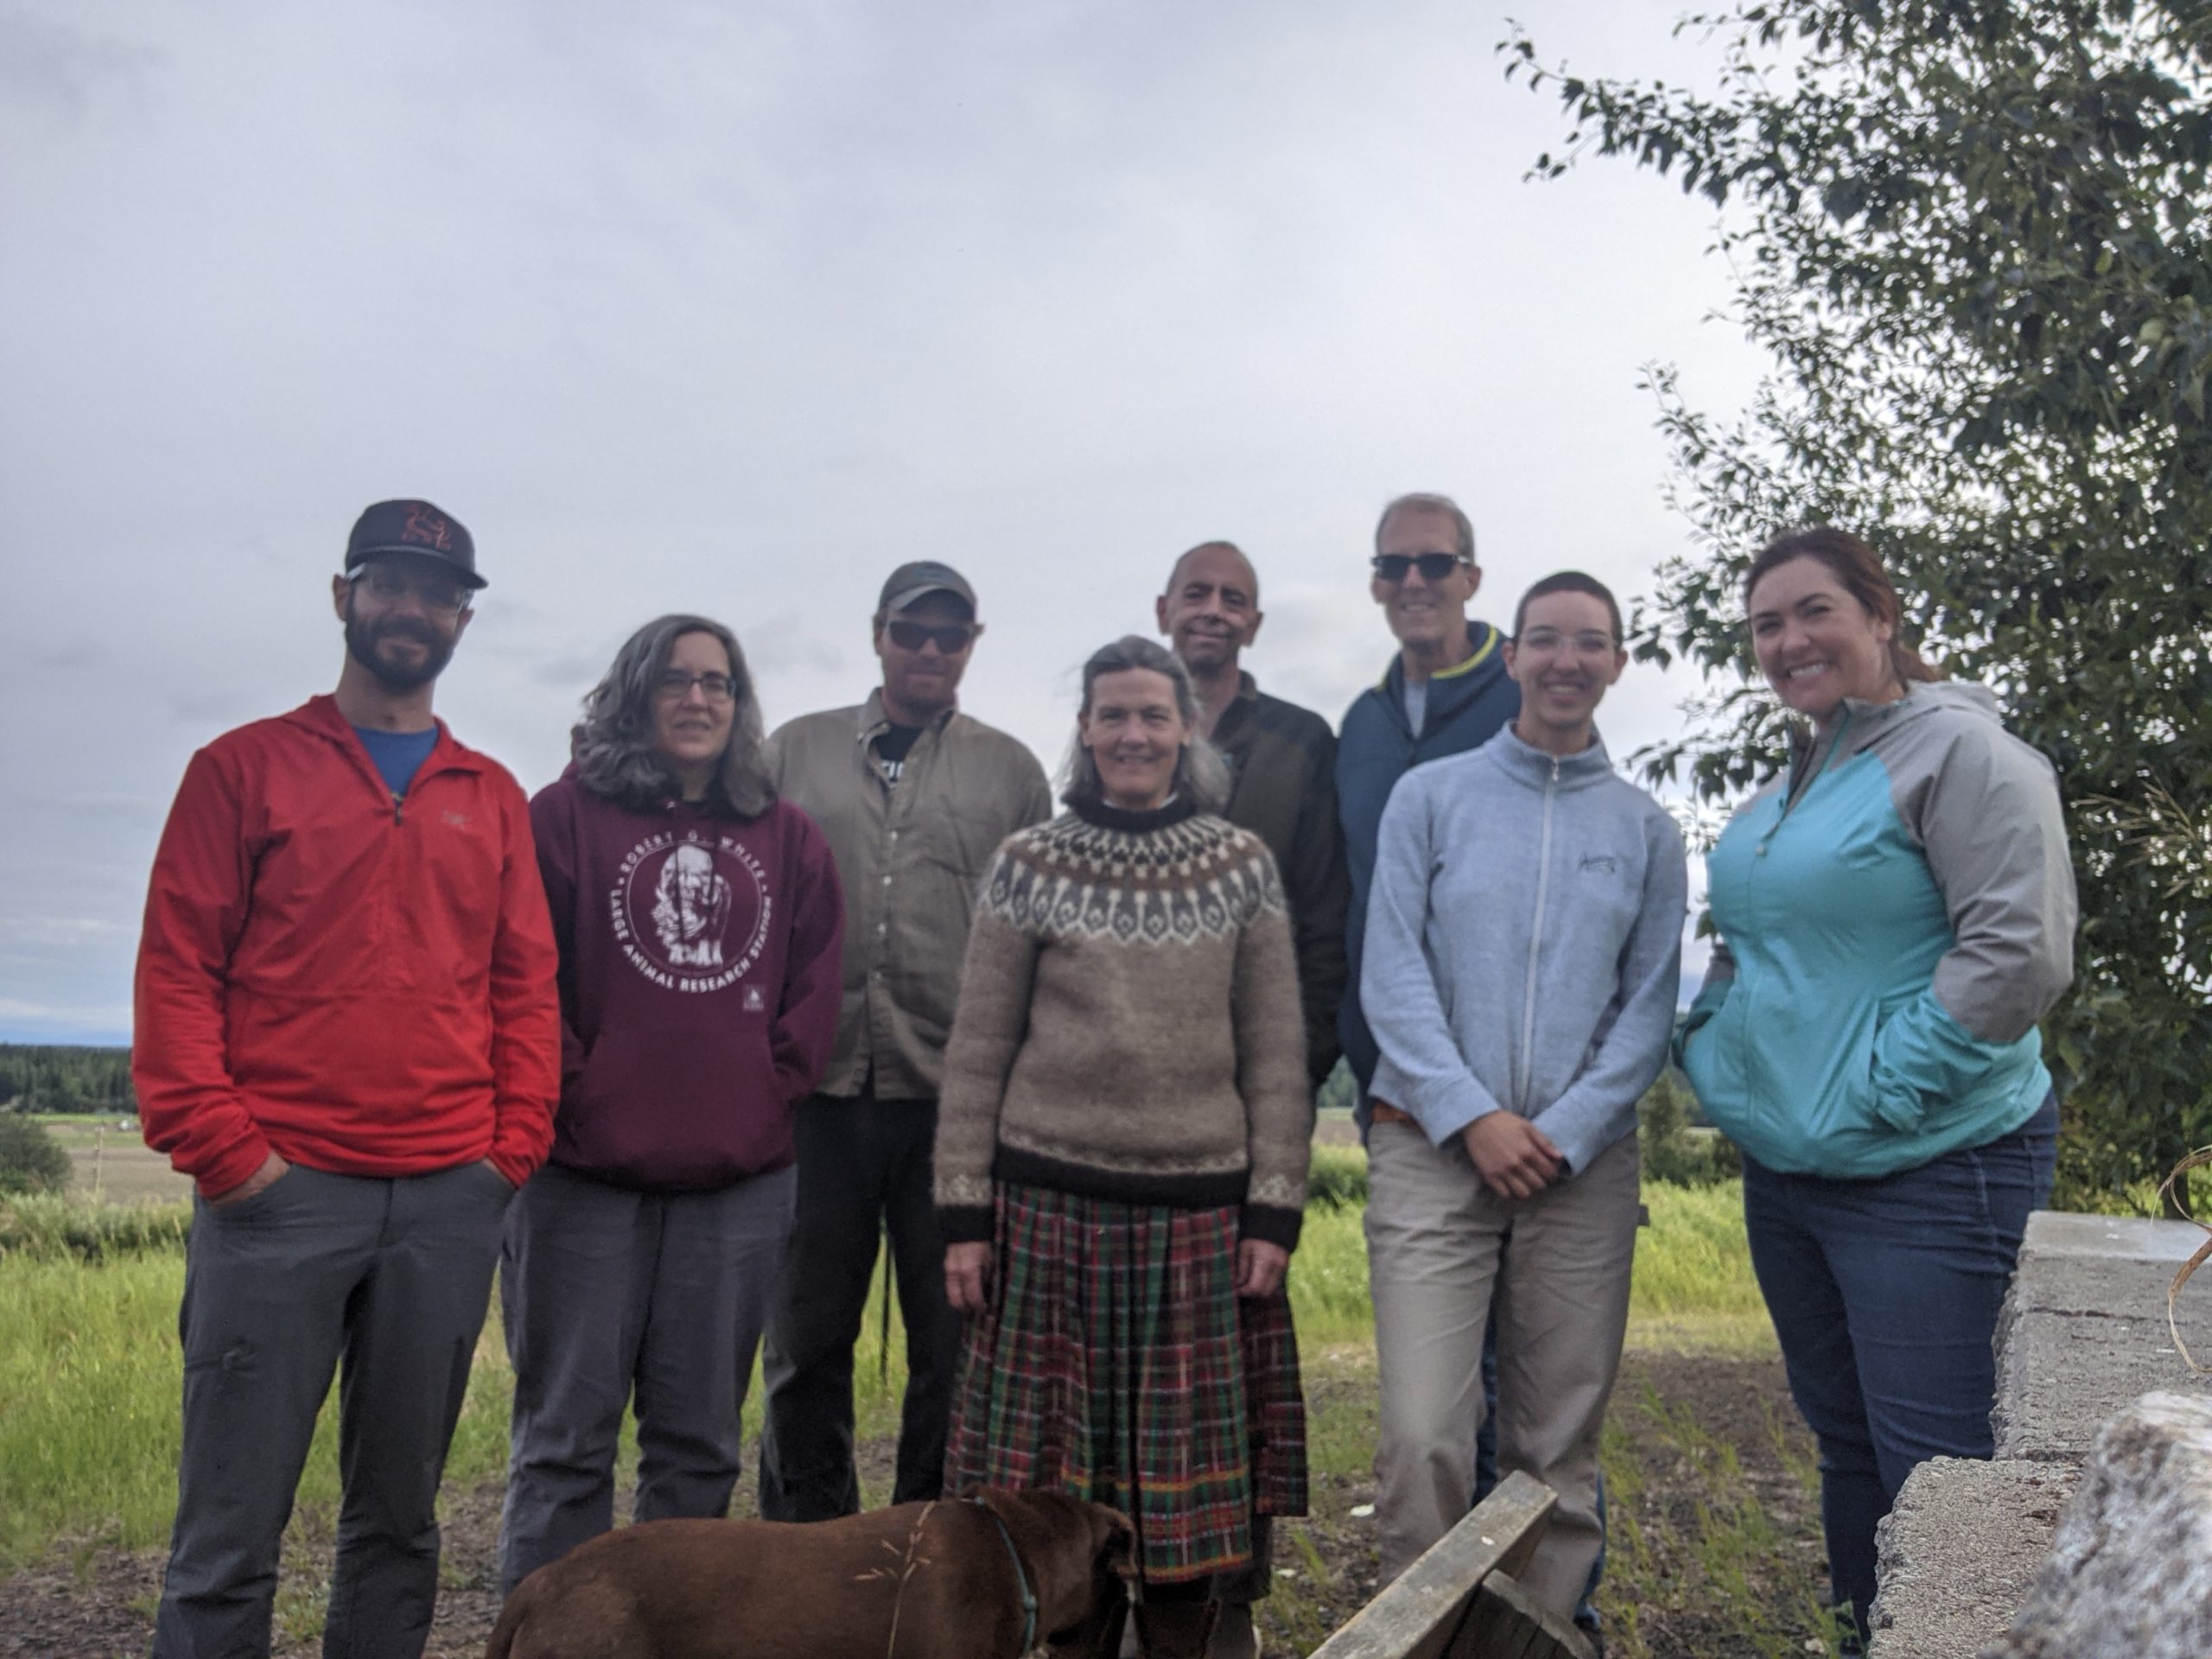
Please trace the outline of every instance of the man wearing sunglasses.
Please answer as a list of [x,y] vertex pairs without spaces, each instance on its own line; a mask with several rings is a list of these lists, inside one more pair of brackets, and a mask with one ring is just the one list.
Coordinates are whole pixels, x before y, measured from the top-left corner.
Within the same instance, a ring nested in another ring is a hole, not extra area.
[[1471,522],[1454,501],[1440,494],[1414,493],[1390,501],[1377,523],[1369,587],[1400,647],[1378,683],[1356,699],[1340,725],[1335,782],[1351,882],[1345,939],[1350,982],[1338,1016],[1344,1055],[1358,1086],[1360,1122],[1366,1126],[1377,1049],[1361,1009],[1359,990],[1362,946],[1380,821],[1397,779],[1417,765],[1481,747],[1516,715],[1519,691],[1505,671],[1498,630],[1467,616],[1467,607],[1482,583]]
[[152,1649],[158,1656],[268,1654],[280,1541],[320,1408],[340,1366],[343,1492],[325,1650],[410,1656],[423,1650],[437,1586],[436,1490],[487,1302],[507,1201],[547,1154],[562,1059],[555,944],[522,791],[504,768],[457,742],[431,713],[433,685],[467,626],[479,576],[468,532],[428,501],[375,504],[356,523],[333,594],[347,652],[334,695],[220,736],[191,760],[164,831],[151,878],[137,969],[133,1071],[146,1139],[197,1184],[181,1325],[185,1370],[178,1507]]
[[1021,742],[957,711],[957,692],[982,628],[973,589],[951,567],[927,560],[900,566],[884,584],[872,626],[882,681],[862,704],[805,715],[780,728],[768,741],[768,764],[779,791],[812,816],[829,837],[844,892],[843,993],[836,1050],[818,1092],[798,1107],[797,1222],[767,1329],[760,1496],[762,1515],[782,1521],[815,1521],[855,1512],[860,1497],[853,1458],[853,1356],[880,1236],[887,1232],[906,1341],[907,1375],[892,1503],[934,1499],[939,1492],[961,1324],[946,1302],[931,1171],[937,1100],[977,884],[1001,839],[1052,815],[1044,770]]

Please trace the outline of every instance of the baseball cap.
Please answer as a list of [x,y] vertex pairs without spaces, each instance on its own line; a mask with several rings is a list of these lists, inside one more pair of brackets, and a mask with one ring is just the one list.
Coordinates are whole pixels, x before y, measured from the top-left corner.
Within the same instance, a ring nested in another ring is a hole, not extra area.
[[918,561],[902,565],[893,571],[883,587],[877,608],[880,613],[899,612],[932,593],[948,593],[966,604],[971,618],[978,613],[976,594],[965,578],[947,564],[933,561]]
[[372,558],[385,554],[411,554],[443,562],[473,589],[488,585],[476,571],[472,536],[460,522],[429,502],[418,499],[394,499],[372,504],[357,518],[348,539],[344,569],[349,576]]

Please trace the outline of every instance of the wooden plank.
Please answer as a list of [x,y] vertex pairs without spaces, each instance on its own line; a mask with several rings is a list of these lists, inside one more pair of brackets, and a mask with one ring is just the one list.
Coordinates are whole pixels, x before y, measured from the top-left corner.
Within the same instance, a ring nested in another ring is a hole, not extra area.
[[1493,1571],[1478,1587],[1466,1618],[1447,1654],[1446,1659],[1592,1659],[1592,1650],[1582,1633],[1539,1603],[1510,1574]]
[[1557,1498],[1547,1486],[1516,1470],[1398,1579],[1315,1650],[1311,1659],[1445,1659],[1484,1580],[1494,1572],[1520,1572],[1526,1565]]

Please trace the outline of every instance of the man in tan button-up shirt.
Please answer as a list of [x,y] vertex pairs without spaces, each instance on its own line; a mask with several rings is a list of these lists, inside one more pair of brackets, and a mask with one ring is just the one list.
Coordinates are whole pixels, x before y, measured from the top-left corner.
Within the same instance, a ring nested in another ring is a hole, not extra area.
[[883,682],[862,704],[799,717],[772,734],[766,753],[779,791],[816,819],[831,844],[846,899],[842,1001],[836,1050],[818,1093],[801,1105],[796,1122],[799,1165],[797,1222],[767,1332],[760,1499],[764,1516],[807,1522],[851,1513],[860,1507],[853,1458],[852,1360],[880,1233],[887,1230],[906,1338],[908,1370],[893,1503],[938,1497],[961,1325],[945,1301],[930,1164],[942,1069],[979,881],[1001,839],[1052,815],[1051,794],[1039,763],[1020,741],[957,711],[957,690],[981,630],[973,589],[948,565],[924,561],[899,567],[886,583],[873,623]]

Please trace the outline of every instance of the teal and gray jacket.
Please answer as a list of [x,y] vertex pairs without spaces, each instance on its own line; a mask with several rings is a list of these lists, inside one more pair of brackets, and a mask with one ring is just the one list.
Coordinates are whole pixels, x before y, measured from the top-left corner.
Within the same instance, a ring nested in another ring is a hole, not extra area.
[[1797,741],[1786,772],[1738,811],[1708,857],[1709,899],[1719,944],[1681,1039],[1681,1058],[1707,1115],[1751,1157],[1772,1170],[1842,1179],[1881,1178],[2009,1134],[2036,1112],[2051,1087],[2035,1024],[2070,982],[2076,899],[2055,772],[2044,756],[2003,729],[1993,696],[1976,685],[1917,683],[1894,703],[1847,702],[1832,735]]
[[1518,1113],[1542,1129],[1576,1173],[1636,1127],[1635,1103],[1663,1067],[1675,1022],[1688,883],[1684,841],[1674,820],[1649,795],[1616,775],[1601,743],[1561,759],[1529,747],[1509,727],[1476,751],[1415,767],[1395,785],[1382,819],[1366,932],[1361,999],[1381,1051],[1371,1093],[1410,1114],[1438,1145],[1475,1120],[1499,1109]]

